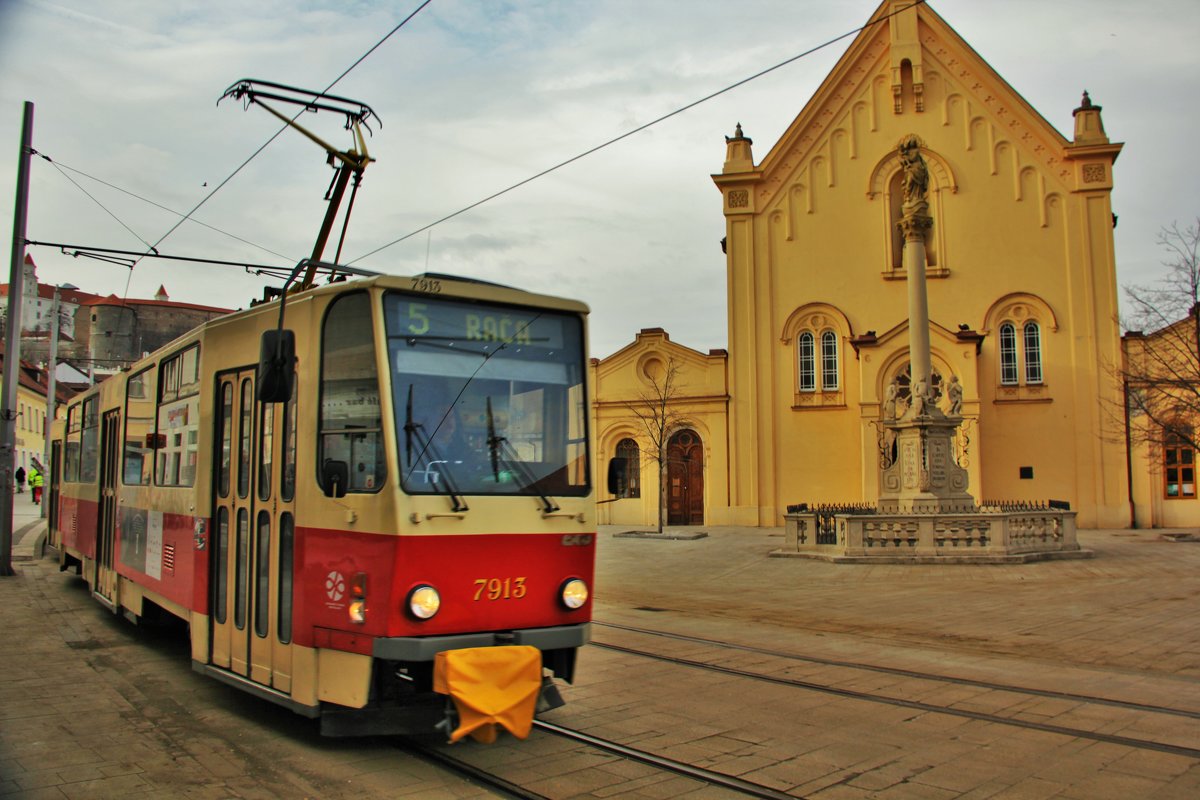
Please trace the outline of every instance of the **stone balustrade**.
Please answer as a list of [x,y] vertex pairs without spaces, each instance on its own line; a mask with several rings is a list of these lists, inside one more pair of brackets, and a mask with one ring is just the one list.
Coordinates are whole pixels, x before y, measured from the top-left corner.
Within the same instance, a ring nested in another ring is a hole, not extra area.
[[984,510],[974,513],[886,514],[822,514],[815,511],[787,513],[784,547],[771,555],[783,557],[805,557],[836,561],[939,563],[952,562],[1018,562],[1056,558],[1090,557],[1092,553],[1079,547],[1076,535],[1076,512],[1059,509]]

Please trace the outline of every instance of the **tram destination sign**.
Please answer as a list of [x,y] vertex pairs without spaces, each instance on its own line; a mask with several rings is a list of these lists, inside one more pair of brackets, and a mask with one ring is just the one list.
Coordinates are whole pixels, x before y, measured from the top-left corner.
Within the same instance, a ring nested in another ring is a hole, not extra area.
[[[449,344],[454,342],[509,343],[555,349],[563,348],[565,342],[578,340],[578,321],[560,313],[531,311],[523,308],[503,307],[392,295],[388,302],[389,335],[404,338],[439,341]],[[576,328],[570,334],[563,328],[573,322]]]

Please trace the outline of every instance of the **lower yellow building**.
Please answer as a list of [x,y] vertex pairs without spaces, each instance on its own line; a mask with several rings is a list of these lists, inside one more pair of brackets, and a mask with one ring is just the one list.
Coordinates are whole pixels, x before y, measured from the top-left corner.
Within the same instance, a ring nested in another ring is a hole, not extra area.
[[663,329],[649,328],[638,333],[634,342],[603,360],[592,359],[589,378],[594,395],[592,428],[597,432],[595,473],[601,483],[598,517],[600,524],[657,526],[661,501],[663,525],[696,525],[709,523],[713,509],[726,505],[728,496],[728,394],[725,350],[713,350],[707,354],[673,343]]
[[[601,491],[601,523],[655,525],[659,474],[633,403],[645,400],[667,364],[679,364],[673,403],[679,418],[673,432],[693,443],[685,459],[682,446],[667,458],[668,524],[780,526],[789,504],[874,504],[880,496],[880,465],[891,458],[881,420],[902,411],[911,396],[905,239],[897,225],[915,173],[932,223],[924,235],[932,375],[929,399],[963,417],[955,443],[956,460],[969,474],[969,493],[979,502],[1068,502],[1082,527],[1126,527],[1132,524],[1195,524],[1199,517],[1173,509],[1139,512],[1160,483],[1144,453],[1131,453],[1126,438],[1111,193],[1120,144],[1109,141],[1097,106],[1086,93],[1070,117],[1074,135],[1068,140],[1020,96],[930,6],[902,0],[885,0],[781,139],[758,162],[740,125],[727,137],[724,168],[713,177],[724,211],[729,348],[705,355],[672,342],[658,329],[643,330],[631,345],[593,364],[598,477],[614,477],[611,494]],[[900,143],[918,143],[923,172],[905,169]]]
[[1200,526],[1200,506],[1196,477],[1196,445],[1200,431],[1200,342],[1197,325],[1198,308],[1193,307],[1189,316],[1151,332],[1129,332],[1123,339],[1124,361],[1122,373],[1126,389],[1126,440],[1129,448],[1131,504],[1137,527],[1171,528]]
[[[35,462],[42,465],[45,460],[45,442],[47,399],[46,371],[22,361],[18,377],[14,449],[14,471],[21,468],[27,474]],[[55,389],[59,400],[55,407],[56,415],[60,403],[65,402],[73,392],[61,386]],[[0,375],[4,367],[2,358],[0,358]]]

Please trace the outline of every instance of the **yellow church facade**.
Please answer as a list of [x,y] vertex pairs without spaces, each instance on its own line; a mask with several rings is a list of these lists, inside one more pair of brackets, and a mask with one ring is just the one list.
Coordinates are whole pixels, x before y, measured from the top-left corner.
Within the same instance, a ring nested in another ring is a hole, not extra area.
[[[1127,527],[1132,520],[1129,461],[1122,428],[1121,349],[1110,193],[1121,144],[1109,142],[1098,107],[1086,95],[1075,110],[1073,138],[1065,138],[1000,77],[927,3],[886,0],[783,135],[759,161],[741,126],[727,138],[723,169],[713,176],[725,216],[729,352],[704,355],[643,331],[629,347],[593,364],[597,473],[602,481],[622,439],[638,440],[628,401],[648,379],[638,368],[656,352],[678,359],[689,424],[705,446],[703,525],[779,526],[790,504],[876,503],[888,444],[880,423],[888,403],[904,404],[910,396],[907,279],[899,221],[904,175],[898,143],[915,136],[928,169],[929,214],[934,222],[925,239],[933,401],[944,407],[955,401],[964,420],[955,442],[957,462],[968,470],[970,493],[979,501],[1068,501],[1082,527]],[[643,460],[640,498],[618,497],[601,490],[601,523],[653,524],[658,473]]]

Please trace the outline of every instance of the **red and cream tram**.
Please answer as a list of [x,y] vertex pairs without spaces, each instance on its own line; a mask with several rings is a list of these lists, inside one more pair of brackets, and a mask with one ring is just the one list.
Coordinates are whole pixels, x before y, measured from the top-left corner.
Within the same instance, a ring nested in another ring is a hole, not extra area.
[[[162,609],[189,623],[194,669],[315,718],[328,735],[425,731],[440,721],[456,739],[469,732],[486,741],[499,723],[523,736],[535,710],[559,704],[552,677],[572,681],[577,649],[588,640],[595,543],[594,497],[589,469],[584,304],[443,276],[377,277],[316,288],[211,321],[73,400],[54,434],[52,535],[64,567],[77,567],[100,603],[134,620]],[[272,352],[286,336],[282,371],[271,369]]]

